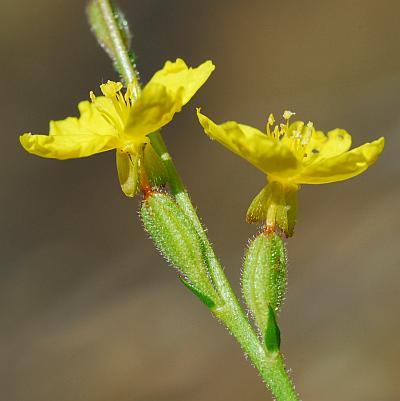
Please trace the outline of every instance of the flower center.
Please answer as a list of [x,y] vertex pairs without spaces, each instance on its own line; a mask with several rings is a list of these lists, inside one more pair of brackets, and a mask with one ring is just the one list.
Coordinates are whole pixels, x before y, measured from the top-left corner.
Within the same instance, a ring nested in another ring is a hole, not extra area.
[[273,114],[270,114],[266,125],[266,133],[269,138],[277,142],[280,142],[289,147],[300,161],[309,156],[306,151],[306,148],[315,133],[315,130],[312,122],[305,123],[301,121],[297,121],[291,124],[289,124],[291,117],[296,114],[287,110],[282,114],[285,122],[275,126],[275,120]]
[[93,104],[107,123],[111,125],[120,136],[124,133],[124,129],[126,125],[133,102],[133,97],[132,95],[135,88],[134,82],[129,85],[124,96],[121,92],[123,85],[119,82],[108,81],[107,83],[100,86],[102,92],[107,102],[100,101],[94,94],[93,92],[90,92],[90,98]]

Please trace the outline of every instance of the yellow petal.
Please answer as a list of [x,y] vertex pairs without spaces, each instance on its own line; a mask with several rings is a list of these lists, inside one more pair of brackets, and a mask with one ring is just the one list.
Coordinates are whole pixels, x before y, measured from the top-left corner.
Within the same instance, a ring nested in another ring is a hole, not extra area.
[[276,177],[284,178],[291,175],[298,165],[298,162],[294,154],[285,146],[272,140],[265,134],[255,128],[232,121],[217,125],[205,115],[201,114],[198,108],[197,113],[200,123],[203,127],[207,135],[216,140],[233,152],[242,157],[266,174],[272,174]]
[[209,77],[214,68],[212,63],[208,61],[196,68],[188,68],[180,58],[175,63],[167,61],[162,70],[158,71],[144,88],[136,102],[133,105],[125,128],[125,132],[129,137],[142,138],[146,135],[159,129],[171,121],[175,113],[180,111],[183,105],[187,103],[190,99]]
[[336,129],[329,131],[326,136],[320,131],[316,131],[312,136],[305,150],[308,156],[307,159],[310,158],[316,161],[317,158],[328,158],[339,155],[349,150],[351,146],[352,139],[350,134],[346,131],[342,129]]
[[353,149],[352,150],[330,158],[318,160],[302,169],[301,173],[295,179],[296,183],[301,184],[320,184],[334,182],[348,179],[361,173],[374,163],[381,153],[384,147],[384,139],[382,136],[380,139]]
[[137,101],[133,105],[129,115],[129,118],[125,127],[125,134],[131,137],[135,137],[140,142],[147,142],[146,135],[157,130],[171,121],[175,113],[181,110],[183,103],[182,97],[183,95],[183,90],[181,87],[176,93],[172,93],[164,86],[157,83],[149,83],[143,90]]
[[116,148],[119,145],[118,140],[115,136],[97,135],[93,134],[81,135],[33,135],[29,133],[20,136],[20,141],[25,150],[33,154],[43,157],[61,159],[59,160],[74,158],[84,157]]
[[180,96],[182,96],[182,105],[186,104],[198,90],[207,80],[215,68],[215,67],[211,61],[207,61],[195,68],[188,67],[182,59],[177,59],[175,62],[167,61],[162,69],[155,73],[148,84],[156,83],[165,86],[168,92],[173,93],[178,93],[182,90]]
[[50,122],[50,128],[49,135],[80,135],[93,134],[93,133],[101,135],[116,135],[115,127],[106,120],[99,111],[97,107],[100,107],[115,118],[119,118],[117,114],[111,100],[103,96],[96,97],[96,107],[92,102],[86,101],[80,102],[78,106],[80,113],[80,118],[73,117],[69,117],[63,120],[53,121]]
[[125,195],[129,197],[133,197],[137,193],[138,189],[139,173],[139,168],[140,152],[136,152],[136,153],[132,155],[122,151],[117,150],[116,155],[116,161],[119,181],[121,186],[121,188]]

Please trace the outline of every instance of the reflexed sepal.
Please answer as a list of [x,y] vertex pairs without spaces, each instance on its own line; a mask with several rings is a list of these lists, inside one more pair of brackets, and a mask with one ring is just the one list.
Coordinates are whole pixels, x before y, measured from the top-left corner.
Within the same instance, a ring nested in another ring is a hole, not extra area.
[[279,182],[273,181],[262,189],[252,202],[247,212],[246,220],[250,223],[265,221],[268,227],[273,231],[277,225],[285,233],[286,237],[292,237],[297,217],[297,192],[299,188],[297,185],[284,185]]
[[268,309],[268,315],[267,326],[265,332],[264,339],[265,345],[268,351],[272,353],[273,352],[278,352],[280,349],[280,344],[281,340],[280,335],[280,330],[277,323],[275,313],[271,306],[269,304]]
[[169,195],[161,193],[152,193],[143,201],[140,213],[145,228],[149,233],[157,248],[162,254],[180,273],[184,278],[185,282],[189,284],[189,289],[196,289],[197,296],[202,295],[215,304],[218,297],[209,277],[205,260],[201,241],[193,225],[180,208]]
[[261,333],[265,333],[270,320],[269,313],[270,308],[277,313],[285,295],[287,277],[286,276],[286,253],[284,244],[281,238],[275,233],[270,233],[262,232],[249,245],[245,258],[242,277],[242,291],[246,302]]
[[151,144],[146,144],[144,149],[143,166],[146,176],[151,185],[157,187],[162,187],[167,183],[168,179],[168,174],[164,164],[161,159],[158,155],[154,150]]

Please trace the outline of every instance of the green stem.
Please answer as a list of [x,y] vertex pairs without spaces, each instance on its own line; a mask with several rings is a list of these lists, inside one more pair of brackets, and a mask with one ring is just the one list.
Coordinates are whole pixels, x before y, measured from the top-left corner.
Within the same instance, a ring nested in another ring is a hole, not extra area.
[[204,245],[211,277],[215,286],[225,303],[222,307],[213,310],[213,314],[226,326],[239,343],[246,354],[252,362],[271,391],[274,395],[277,401],[299,401],[295,392],[291,381],[286,372],[283,359],[280,353],[269,353],[261,343],[249,322],[234,293],[219,261],[215,254],[191,201],[186,191],[176,194],[176,201],[184,212],[191,220]]
[[[215,254],[188,194],[179,175],[160,132],[154,132],[148,136],[154,149],[161,158],[168,172],[169,184],[177,203],[192,222],[203,244],[211,278],[224,303],[212,312],[229,330],[235,337],[261,375],[263,379],[274,395],[277,401],[299,401],[285,369],[283,359],[280,353],[269,353],[263,345],[249,322],[234,293],[219,261]],[[124,81],[128,83],[134,80],[138,80],[138,75],[133,65],[127,49],[124,44],[109,0],[97,0],[100,9],[109,32],[110,38],[113,44],[113,51],[119,71]]]

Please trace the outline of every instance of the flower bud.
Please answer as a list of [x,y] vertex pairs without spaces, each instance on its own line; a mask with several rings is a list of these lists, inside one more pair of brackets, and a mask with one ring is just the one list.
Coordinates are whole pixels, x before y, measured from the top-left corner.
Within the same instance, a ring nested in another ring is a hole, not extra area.
[[150,235],[157,248],[166,259],[170,263],[180,272],[183,283],[210,308],[214,306],[218,297],[210,279],[206,262],[204,256],[202,243],[193,225],[180,208],[169,195],[161,193],[152,193],[143,201],[140,213],[145,228]]
[[268,349],[272,350],[279,347],[279,329],[276,323],[275,315],[279,309],[284,297],[286,286],[286,255],[284,243],[280,237],[274,232],[270,233],[263,232],[252,240],[248,248],[245,258],[242,277],[242,289],[245,300],[251,312],[260,331],[265,337],[265,341]]
[[[106,21],[105,19],[98,1],[94,0],[89,0],[86,10],[89,24],[99,44],[108,54],[119,71],[120,69],[117,63],[116,49],[113,43],[113,39]],[[111,4],[112,9],[117,25],[119,33],[125,47],[129,49],[130,47],[132,35],[125,17],[121,10],[113,4]],[[129,82],[126,83],[128,86]]]

